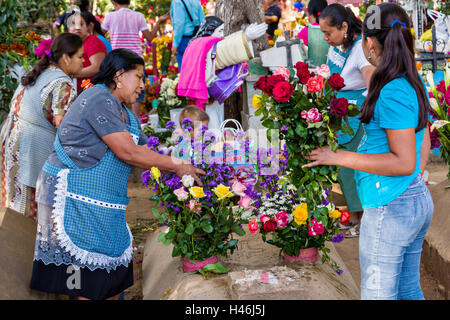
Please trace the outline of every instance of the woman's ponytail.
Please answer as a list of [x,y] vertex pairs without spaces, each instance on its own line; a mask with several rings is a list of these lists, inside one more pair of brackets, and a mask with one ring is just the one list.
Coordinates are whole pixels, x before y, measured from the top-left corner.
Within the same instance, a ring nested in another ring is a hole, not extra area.
[[417,95],[419,106],[419,123],[416,129],[416,132],[421,130],[427,126],[428,118],[428,113],[431,109],[424,86],[417,71],[414,54],[414,40],[410,30],[409,18],[405,11],[399,6],[391,3],[383,3],[378,5],[381,23],[381,28],[368,27],[367,21],[370,19],[371,14],[367,15],[363,25],[363,31],[364,39],[371,37],[375,38],[382,47],[381,59],[371,78],[368,94],[362,108],[362,112],[360,118],[363,123],[368,123],[373,117],[375,105],[379,97],[381,90],[386,84],[395,79],[402,76],[406,77],[414,89]]
[[47,54],[44,54],[44,55],[32,69],[26,74],[22,77],[21,82],[21,83],[24,87],[33,85],[36,81],[39,76],[48,68],[51,62],[50,59]]

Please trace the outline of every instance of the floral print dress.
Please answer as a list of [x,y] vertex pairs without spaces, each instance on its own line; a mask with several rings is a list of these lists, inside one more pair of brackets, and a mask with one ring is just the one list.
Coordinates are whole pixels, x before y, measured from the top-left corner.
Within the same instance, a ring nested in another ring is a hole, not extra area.
[[[1,158],[1,185],[2,207],[7,207],[35,219],[37,211],[37,206],[35,200],[35,188],[30,187],[18,182],[19,164],[18,160],[20,140],[20,125],[18,121],[13,121],[10,132],[8,137],[4,137],[3,128],[2,133]],[[39,98],[41,102],[43,112],[46,119],[55,127],[55,116],[60,115],[64,115],[70,105],[76,97],[76,89],[73,84],[66,78],[58,78],[48,83],[42,90]],[[20,111],[22,106],[22,99],[27,88],[23,88],[15,94],[10,104],[10,115],[16,118],[20,115]],[[48,68],[57,68],[52,66]]]

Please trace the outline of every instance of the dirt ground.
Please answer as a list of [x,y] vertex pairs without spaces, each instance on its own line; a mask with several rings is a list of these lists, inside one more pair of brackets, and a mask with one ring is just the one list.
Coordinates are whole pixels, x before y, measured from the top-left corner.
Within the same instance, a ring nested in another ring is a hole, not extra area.
[[[150,189],[145,189],[140,179],[141,170],[135,170],[130,179],[128,195],[131,199],[127,211],[127,220],[134,237],[134,253],[133,257],[134,265],[134,285],[125,291],[124,300],[142,300],[142,262],[145,240],[149,234],[159,228],[159,224],[152,214],[151,209],[154,204],[148,200],[153,194]],[[349,269],[357,285],[360,286],[360,275],[358,251],[358,238],[353,238],[334,245]],[[422,264],[421,269],[421,284],[426,300],[444,300],[443,296],[439,291],[438,284],[431,274],[424,269]],[[438,183],[446,179],[446,175],[448,171],[448,167],[436,157],[431,157],[427,167],[429,174],[429,181]]]

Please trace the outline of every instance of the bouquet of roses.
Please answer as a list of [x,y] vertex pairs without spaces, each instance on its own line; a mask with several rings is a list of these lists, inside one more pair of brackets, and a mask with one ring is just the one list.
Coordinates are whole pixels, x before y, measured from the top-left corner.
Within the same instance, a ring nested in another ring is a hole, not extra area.
[[434,120],[430,125],[431,149],[440,147],[441,157],[449,166],[448,179],[450,179],[450,70],[447,66],[445,74],[445,80],[443,80],[435,87],[432,74],[428,74],[427,79],[431,89],[430,98],[431,105],[434,111],[433,110],[432,116]]
[[[168,232],[160,235],[158,240],[167,245],[173,244],[172,257],[182,256],[185,272],[198,271],[205,275],[207,271],[218,273],[229,271],[217,262],[217,256],[226,256],[236,248],[238,240],[232,238],[233,232],[241,236],[246,234],[241,225],[243,221],[241,217],[250,207],[253,200],[252,190],[234,179],[233,170],[225,161],[220,161],[211,155],[210,151],[215,142],[215,137],[205,125],[195,133],[195,141],[191,138],[193,132],[192,121],[185,119],[182,127],[185,133],[180,136],[175,143],[170,142],[168,147],[161,147],[156,137],[150,137],[147,146],[153,150],[163,154],[170,155],[177,153],[178,157],[190,160],[193,165],[204,170],[206,175],[198,177],[202,180],[203,186],[195,186],[193,177],[187,175],[180,178],[172,173],[162,173],[156,168],[143,172],[142,179],[146,187],[151,186],[155,194],[151,199],[160,205],[162,210],[153,207],[153,212],[163,225],[168,225]],[[173,122],[168,122],[168,127],[172,131],[175,126]]]
[[334,152],[338,147],[336,134],[339,130],[348,135],[354,134],[348,123],[348,117],[358,115],[359,111],[356,105],[349,104],[346,98],[336,98],[336,93],[345,86],[343,79],[336,73],[331,75],[328,66],[323,65],[316,70],[317,76],[309,71],[306,63],[298,62],[295,66],[296,70],[281,67],[274,72],[272,76],[262,76],[255,84],[255,88],[263,91],[263,96],[254,95],[253,102],[254,107],[259,109],[255,112],[255,116],[262,115],[262,125],[269,129],[279,130],[280,140],[285,140],[289,156],[287,166],[290,171],[290,180],[301,196],[306,198],[311,209],[322,202],[322,189],[330,189],[332,184],[337,182],[338,167],[334,166],[324,166],[309,168],[301,168],[308,161],[304,158],[312,151],[317,148],[329,145]]

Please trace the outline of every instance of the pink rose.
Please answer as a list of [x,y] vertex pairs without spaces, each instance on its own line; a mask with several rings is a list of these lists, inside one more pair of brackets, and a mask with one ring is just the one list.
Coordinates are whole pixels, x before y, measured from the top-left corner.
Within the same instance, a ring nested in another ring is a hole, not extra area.
[[288,214],[284,211],[282,211],[276,214],[274,219],[276,220],[278,227],[283,227],[287,225],[289,219],[288,218]]
[[187,200],[189,195],[188,192],[185,191],[183,187],[180,188],[174,191],[174,193],[177,197],[179,201],[183,201]]
[[236,194],[240,196],[244,196],[245,195],[244,192],[246,189],[245,185],[237,181],[233,183],[232,187],[232,191]]
[[321,115],[318,109],[317,108],[313,108],[311,109],[305,112],[305,110],[301,112],[301,117],[310,123],[315,123],[320,121],[321,119]]
[[189,207],[190,211],[190,212],[194,212],[198,213],[201,209],[201,206],[199,202],[198,204],[198,202],[194,200],[190,200],[189,204],[185,206]]
[[317,220],[312,218],[310,226],[309,224],[308,227],[308,236],[316,237],[315,236],[325,233],[324,232],[324,227],[322,222],[317,223]]
[[249,197],[245,195],[243,196],[242,196],[238,203],[238,205],[242,206],[245,210],[249,209],[250,205],[251,205],[252,199]]
[[287,68],[283,67],[280,67],[274,71],[273,74],[274,75],[281,75],[284,79],[284,80],[288,81],[290,76],[290,72]]
[[257,221],[249,221],[248,225],[250,233],[252,234],[256,234],[258,230],[258,225]]
[[271,219],[266,215],[262,215],[260,218],[261,223],[263,223],[263,224],[267,221]]
[[320,76],[326,79],[330,77],[330,69],[327,64],[323,64],[322,66],[316,68],[316,73]]

